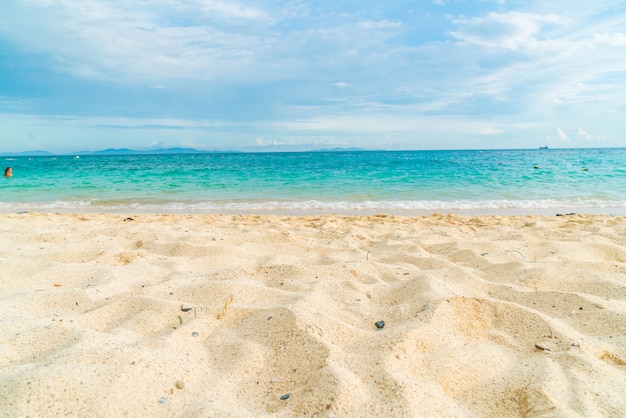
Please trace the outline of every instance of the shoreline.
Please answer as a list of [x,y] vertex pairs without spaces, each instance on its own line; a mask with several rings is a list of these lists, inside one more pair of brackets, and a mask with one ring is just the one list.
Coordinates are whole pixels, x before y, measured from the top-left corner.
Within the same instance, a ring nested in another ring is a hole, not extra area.
[[367,215],[333,215],[137,214],[130,211],[118,214],[60,213],[0,214],[0,295],[0,405],[8,415],[199,416],[290,416],[308,414],[324,416],[467,416],[618,415],[626,410],[622,394],[626,373],[626,218],[607,215],[482,215],[434,214],[425,216]]
[[116,215],[130,214],[143,215],[156,215],[160,214],[206,216],[234,215],[255,216],[285,216],[296,217],[319,216],[372,216],[382,214],[390,216],[407,217],[425,217],[443,214],[467,217],[476,216],[543,216],[582,215],[619,217],[626,216],[626,207],[622,208],[582,207],[565,206],[561,207],[537,208],[492,208],[470,209],[390,209],[339,209],[335,210],[325,209],[237,209],[191,210],[187,208],[177,209],[158,207],[150,210],[127,207],[120,208],[86,207],[81,210],[60,208],[27,210],[21,208],[17,210],[4,208],[0,208],[0,215],[31,213],[40,214],[55,214]]
[[69,164],[59,161],[36,161],[15,170],[11,181],[4,181],[3,195],[7,202],[0,202],[0,212],[9,213],[28,211],[73,213],[140,213],[288,215],[292,216],[337,214],[350,216],[383,213],[404,216],[420,216],[436,213],[516,215],[530,214],[553,215],[560,213],[588,213],[626,216],[626,194],[623,190],[625,153],[589,149],[579,151],[530,152],[526,149],[506,152],[444,151],[402,151],[392,157],[383,153],[316,154],[308,159],[287,155],[232,155],[227,158],[185,158],[181,155],[110,156],[104,165],[99,158],[80,159]]

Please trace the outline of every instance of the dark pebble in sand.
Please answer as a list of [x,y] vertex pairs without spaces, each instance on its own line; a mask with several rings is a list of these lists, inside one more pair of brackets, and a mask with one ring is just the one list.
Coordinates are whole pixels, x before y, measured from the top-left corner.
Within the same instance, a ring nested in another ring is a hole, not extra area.
[[290,394],[288,393],[289,394],[285,394],[280,397],[280,400],[286,400],[290,398]]
[[385,322],[383,321],[379,321],[375,323],[375,325],[378,329],[382,329],[385,325]]
[[192,332],[192,335],[193,337],[197,337],[199,334],[196,332]]

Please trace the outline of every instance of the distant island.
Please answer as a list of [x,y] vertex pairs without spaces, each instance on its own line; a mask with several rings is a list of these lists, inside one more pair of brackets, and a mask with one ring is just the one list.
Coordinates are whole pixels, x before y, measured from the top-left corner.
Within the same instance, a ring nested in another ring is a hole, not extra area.
[[118,155],[141,154],[193,154],[216,153],[236,153],[237,151],[206,150],[201,150],[190,148],[175,147],[173,148],[165,148],[142,150],[136,150],[125,148],[115,149],[111,148],[97,151],[82,151],[70,154],[83,155]]
[[167,148],[139,150],[124,148],[115,149],[111,148],[103,150],[89,151],[85,150],[65,153],[53,153],[46,151],[36,150],[38,151],[28,151],[8,153],[0,153],[3,156],[43,156],[64,155],[75,156],[98,155],[113,155],[166,154],[195,154],[218,153],[237,153],[240,151],[208,150],[200,150],[192,148],[187,148],[176,147],[172,148]]
[[0,155],[5,156],[44,156],[55,155],[47,151],[37,150],[32,150],[34,151],[13,152],[0,153]]
[[[4,153],[0,152],[0,156],[48,156],[59,155],[76,156],[99,155],[146,155],[179,154],[197,154],[220,153],[268,152],[277,152],[275,151],[245,151],[223,150],[201,150],[192,148],[176,147],[171,148],[166,148],[138,150],[126,148],[111,148],[102,150],[90,151],[85,150],[65,153],[53,153],[46,151],[39,150],[8,153]],[[296,152],[347,152],[368,151],[367,149],[357,148],[324,148],[305,151],[293,151]]]

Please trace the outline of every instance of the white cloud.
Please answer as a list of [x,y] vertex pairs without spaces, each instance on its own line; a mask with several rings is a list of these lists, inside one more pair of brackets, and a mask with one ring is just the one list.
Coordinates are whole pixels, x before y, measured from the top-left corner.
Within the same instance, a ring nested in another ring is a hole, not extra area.
[[368,21],[358,22],[357,25],[358,27],[366,29],[381,29],[398,28],[402,26],[401,22],[384,20],[378,21]]
[[[217,14],[219,18],[253,20],[269,20],[270,18],[266,12],[261,9],[250,6],[248,2],[228,0],[229,1],[207,0],[197,0],[186,3],[185,8],[191,13],[201,13],[203,17],[213,17]],[[180,1],[176,0],[167,1],[171,6],[176,7],[180,5]]]
[[356,60],[366,60],[372,55],[371,61],[362,64],[388,59],[384,55],[388,49],[384,43],[401,28],[402,22],[390,19],[375,19],[365,20],[340,14],[330,19],[310,20],[295,26],[274,27],[278,23],[291,23],[288,19],[306,17],[306,3],[289,1],[279,4],[259,2],[257,7],[241,1],[197,0],[148,0],[141,2],[90,0],[41,0],[28,3],[15,2],[13,14],[21,17],[13,22],[0,22],[0,34],[4,33],[25,51],[45,55],[51,58],[49,69],[83,79],[121,82],[171,85],[170,80],[188,80],[234,82],[273,82],[313,73],[329,72],[329,67],[357,65]]
[[593,40],[595,44],[602,45],[609,45],[615,47],[622,47],[626,46],[626,33],[619,32],[617,33],[605,33],[597,34],[599,33],[594,34]]
[[377,138],[385,134],[396,134],[399,138],[407,135],[432,136],[437,144],[441,136],[468,135],[474,137],[486,135],[494,135],[502,133],[503,129],[491,123],[462,116],[432,116],[400,115],[376,111],[365,114],[325,115],[289,121],[283,121],[274,123],[270,126],[280,132],[302,132],[318,134],[325,132],[332,132],[340,136],[347,135],[355,135],[369,137],[373,136]]
[[[28,51],[47,54],[54,58],[53,66],[59,71],[85,79],[143,81],[177,78],[209,79],[232,74],[234,68],[251,68],[251,58],[266,46],[266,35],[253,34],[254,31],[232,31],[232,27],[269,23],[271,19],[264,11],[238,2],[214,1],[189,1],[157,0],[139,3],[116,0],[106,2],[95,0],[66,0],[62,2],[40,0],[16,5],[13,13],[21,17],[13,22],[0,23],[0,30]],[[34,25],[38,31],[31,30]]]
[[261,147],[276,146],[285,145],[285,143],[274,139],[274,140],[267,139],[263,137],[257,137],[254,143],[250,143],[249,146],[256,146]]
[[579,127],[577,134],[577,138],[581,140],[588,143],[590,142],[608,144],[615,143],[616,138],[610,135],[594,134],[586,131]]
[[495,135],[504,133],[505,132],[501,129],[496,128],[492,126],[486,126],[482,128],[480,132],[483,134],[488,135]]
[[[47,78],[67,82],[67,91],[59,86],[22,92],[0,99],[6,111],[33,115],[34,126],[47,126],[59,136],[71,129],[94,130],[101,127],[137,133],[146,130],[172,133],[172,141],[182,141],[173,132],[200,132],[217,142],[240,129],[239,146],[254,145],[257,135],[264,146],[296,144],[297,140],[280,143],[286,137],[335,138],[338,143],[349,136],[356,147],[361,138],[418,138],[464,138],[468,141],[494,140],[523,126],[525,136],[544,139],[547,132],[555,142],[567,140],[573,145],[626,137],[621,116],[626,105],[626,31],[626,14],[618,0],[534,2],[479,1],[468,7],[468,2],[439,0],[423,3],[424,13],[406,13],[390,3],[379,3],[376,8],[356,2],[317,3],[306,0],[229,0],[145,0],[138,2],[115,0],[2,0],[0,14],[16,18],[0,20],[0,38],[13,68],[26,69],[19,76],[26,81],[30,74],[45,74],[31,84],[41,87]],[[69,93],[91,88],[102,91],[112,86],[108,94],[85,100]],[[35,113],[54,114],[59,107],[70,115],[94,115],[69,122],[54,116],[36,117]],[[2,119],[25,130],[19,117]],[[130,111],[144,118],[96,116],[101,115],[128,115]],[[63,92],[51,97],[43,96],[52,91]],[[0,142],[10,137],[0,132]],[[221,128],[220,135],[206,135]],[[164,135],[154,140],[166,143]]]
[[[567,19],[552,13],[527,13],[519,12],[489,13],[479,17],[456,19],[458,30],[455,35],[459,41],[452,52],[457,59],[458,65],[466,71],[467,82],[461,85],[477,96],[483,94],[495,103],[500,102],[515,106],[517,115],[547,121],[551,118],[565,118],[568,112],[576,112],[572,118],[593,119],[601,105],[604,113],[617,112],[626,105],[626,94],[623,75],[626,71],[626,58],[620,45],[624,38],[619,28],[626,26],[626,13],[596,17],[588,14],[584,7],[576,13],[570,12]],[[595,13],[602,13],[609,6],[599,3]],[[532,10],[544,11],[538,6]]]
[[556,131],[556,135],[558,140],[566,142],[569,142],[570,140],[569,136],[560,128],[557,128]]
[[458,30],[450,33],[456,38],[463,43],[478,45],[486,48],[512,50],[536,48],[537,44],[542,41],[537,36],[545,25],[550,24],[561,25],[565,23],[563,19],[553,14],[545,15],[530,13],[515,12],[497,13],[493,12],[484,16],[473,18],[464,18],[455,20],[454,23],[458,26]]
[[589,133],[585,131],[581,128],[579,128],[578,131],[578,136],[584,139],[585,140],[589,141],[593,140],[593,136]]
[[234,126],[232,123],[217,120],[199,119],[161,118],[142,118],[120,117],[86,117],[67,115],[53,115],[17,114],[0,113],[0,122],[4,123],[12,118],[17,122],[24,125],[32,124],[36,126],[59,127],[70,123],[78,127],[110,127],[118,129],[135,129],[149,127],[152,129],[203,129],[230,128]]

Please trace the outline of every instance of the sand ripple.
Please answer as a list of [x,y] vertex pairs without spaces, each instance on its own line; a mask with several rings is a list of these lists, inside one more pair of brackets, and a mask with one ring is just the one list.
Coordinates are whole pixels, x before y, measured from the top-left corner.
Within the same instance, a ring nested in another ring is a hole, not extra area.
[[[577,215],[559,217],[433,216],[414,218],[384,216],[354,217],[292,217],[144,215],[80,215],[24,214],[0,216],[0,307],[0,411],[7,416],[444,416],[626,416],[626,218]],[[382,319],[386,325],[379,331],[374,324]]]

